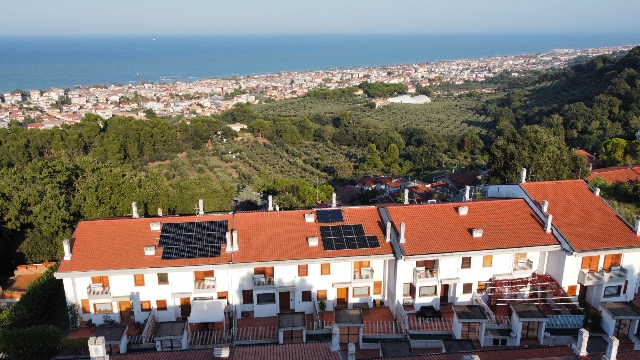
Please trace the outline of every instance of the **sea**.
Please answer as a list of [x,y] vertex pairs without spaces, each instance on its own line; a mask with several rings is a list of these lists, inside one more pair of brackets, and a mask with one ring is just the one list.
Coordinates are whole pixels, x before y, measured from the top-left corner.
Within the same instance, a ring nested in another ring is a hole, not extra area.
[[382,34],[284,35],[231,35],[59,36],[0,36],[0,91],[47,89],[54,87],[63,88],[101,84],[107,85],[145,82],[193,81],[203,78],[255,75],[281,72],[381,66],[497,56],[541,53],[556,49],[582,49],[598,47],[640,44],[640,34],[620,34],[567,33],[561,34]]

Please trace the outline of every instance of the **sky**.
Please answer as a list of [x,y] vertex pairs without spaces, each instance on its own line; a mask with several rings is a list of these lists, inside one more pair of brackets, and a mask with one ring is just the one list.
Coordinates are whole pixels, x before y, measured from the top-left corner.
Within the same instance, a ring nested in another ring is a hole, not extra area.
[[43,0],[15,1],[1,0],[0,5],[4,35],[82,35],[105,34],[149,35],[158,34],[258,34],[355,33],[578,33],[640,33],[640,22],[636,20],[640,12],[640,0],[442,0],[438,1],[424,0],[391,1],[375,0],[120,0],[98,1],[76,0]]

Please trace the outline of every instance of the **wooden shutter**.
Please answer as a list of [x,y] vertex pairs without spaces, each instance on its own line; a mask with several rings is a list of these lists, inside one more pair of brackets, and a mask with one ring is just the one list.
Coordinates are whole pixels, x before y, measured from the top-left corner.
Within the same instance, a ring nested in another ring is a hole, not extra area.
[[243,302],[243,304],[253,304],[253,290],[242,290]]
[[273,278],[274,276],[274,267],[265,267],[265,277],[269,278]]
[[382,281],[374,281],[373,292],[374,295],[378,295],[382,294]]
[[413,298],[415,298],[416,289],[414,284],[412,283],[411,282],[410,289],[410,296]]
[[308,265],[298,265],[298,276],[302,277],[303,276],[308,276]]
[[606,271],[610,271],[612,267],[616,266],[620,266],[621,262],[621,258],[622,254],[608,254],[610,255],[605,255],[604,260],[603,269]]
[[485,293],[486,291],[486,286],[487,288],[486,282],[478,282],[477,285],[477,293]]
[[140,301],[141,309],[141,311],[146,312],[152,311],[151,310],[151,305],[150,301]]
[[308,302],[312,301],[311,291],[309,290],[307,291],[302,291],[301,295],[301,301],[304,302]]
[[88,299],[82,299],[81,302],[81,308],[83,313],[90,313],[91,311],[90,305]]
[[423,260],[421,261],[417,261],[416,263],[416,267],[423,267],[428,270],[429,269],[435,269],[435,260]]
[[464,283],[463,286],[463,294],[468,294],[472,293],[472,283]]
[[156,300],[156,306],[157,310],[167,310],[167,301],[165,300]]
[[369,268],[370,266],[370,261],[357,261],[355,262],[354,263],[354,272],[361,272],[359,271],[363,268]]
[[462,269],[467,269],[471,267],[471,257],[462,257],[462,261],[461,266]]
[[323,299],[326,300],[327,298],[327,290],[317,290],[317,299],[319,300]]
[[96,276],[98,277],[91,277],[92,284],[102,284],[102,277],[100,276]]
[[324,263],[322,264],[321,265],[321,275],[330,275],[330,263]]
[[527,259],[527,253],[515,253],[514,260],[516,264],[519,260],[521,260]]
[[628,285],[628,280],[625,280],[625,282],[623,288],[623,294],[626,294]]
[[219,299],[223,299],[227,300],[227,305],[228,303],[228,292],[226,291],[221,291],[217,292],[217,298]]
[[493,256],[491,255],[486,255],[484,256],[483,257],[483,267],[492,267],[492,262]]
[[109,277],[107,276],[102,276],[102,283],[104,287],[109,287],[110,285],[109,281]]
[[135,274],[134,277],[134,285],[137,286],[144,286],[145,284],[144,279],[144,275],[142,274]]
[[600,256],[586,256],[588,257],[583,257],[582,260],[581,269],[587,269],[591,272],[594,272],[598,270],[599,260]]
[[258,267],[254,268],[254,275],[264,275],[265,273],[265,267]]
[[576,296],[577,292],[577,285],[571,285],[567,287],[567,294],[570,296]]

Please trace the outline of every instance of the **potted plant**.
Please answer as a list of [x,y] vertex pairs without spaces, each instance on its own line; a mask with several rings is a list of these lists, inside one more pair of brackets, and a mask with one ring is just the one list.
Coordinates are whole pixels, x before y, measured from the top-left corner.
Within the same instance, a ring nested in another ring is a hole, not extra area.
[[89,328],[93,331],[94,330],[96,326],[93,322],[92,318],[90,318],[87,320],[87,324]]
[[318,307],[321,313],[322,321],[324,321],[323,318],[323,314],[327,307],[327,304],[325,299],[320,299],[318,305]]

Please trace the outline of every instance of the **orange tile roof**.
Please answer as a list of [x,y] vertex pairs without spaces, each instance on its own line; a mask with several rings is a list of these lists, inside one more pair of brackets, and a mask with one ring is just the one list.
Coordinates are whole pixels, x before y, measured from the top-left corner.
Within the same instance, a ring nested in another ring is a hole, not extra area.
[[[239,213],[235,215],[235,227],[238,232],[239,251],[234,254],[234,262],[257,262],[339,257],[378,255],[392,255],[392,249],[390,243],[385,242],[381,221],[377,208],[372,206],[362,207],[339,208],[343,213],[344,223],[321,224],[316,222],[305,222],[304,215],[314,212],[313,210],[297,210],[291,211]],[[362,224],[366,235],[377,235],[381,248],[359,249],[324,251],[319,229],[321,225],[341,225],[344,224]],[[306,238],[311,236],[317,236],[319,241],[318,246],[309,246]]]
[[72,260],[62,260],[58,273],[81,271],[150,268],[180,266],[227,263],[231,258],[229,254],[224,253],[218,258],[205,258],[164,260],[160,258],[161,253],[157,247],[155,256],[144,256],[144,247],[158,243],[160,232],[150,230],[150,223],[159,221],[163,223],[180,222],[206,221],[228,220],[230,226],[232,222],[232,216],[228,214],[220,215],[189,216],[153,218],[124,218],[88,221],[80,222],[72,238]]
[[624,183],[633,181],[637,181],[640,177],[640,166],[628,167],[630,166],[618,166],[614,167],[596,169],[592,170],[591,174],[588,178],[589,181],[599,177],[611,183]]
[[[544,224],[535,214],[523,199],[499,200],[458,203],[445,203],[421,205],[389,206],[388,210],[397,229],[400,229],[400,222],[406,223],[406,242],[403,246],[404,254],[409,255],[431,254],[457,252],[553,245],[559,244],[553,235],[544,233]],[[474,227],[484,230],[481,238],[473,238],[471,232]],[[468,206],[468,215],[458,215],[457,208],[461,206]]]
[[573,248],[577,251],[584,251],[600,249],[628,247],[640,247],[640,239],[633,231],[603,199],[595,195],[583,180],[565,180],[563,181],[529,182],[521,185],[539,205],[544,199],[549,201],[548,213],[553,214],[553,223],[567,239]]

